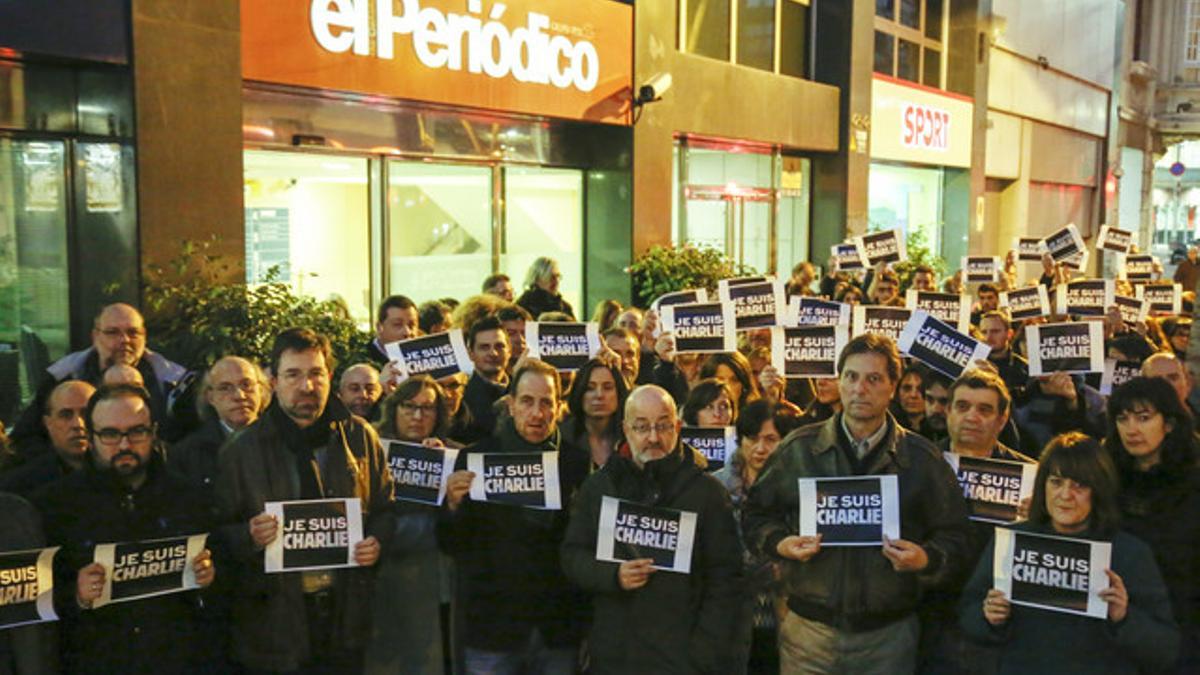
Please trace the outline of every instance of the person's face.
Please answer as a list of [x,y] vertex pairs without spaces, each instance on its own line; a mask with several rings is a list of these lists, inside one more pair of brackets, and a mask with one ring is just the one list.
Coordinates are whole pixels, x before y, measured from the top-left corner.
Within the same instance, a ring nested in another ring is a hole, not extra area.
[[888,301],[896,294],[897,288],[895,283],[890,278],[878,278],[875,283],[875,302],[881,302]]
[[1119,413],[1115,421],[1122,445],[1127,453],[1140,464],[1147,467],[1157,464],[1161,458],[1161,447],[1166,437],[1173,429],[1173,425],[1158,411],[1146,403],[1132,409]]
[[223,360],[215,366],[210,373],[209,389],[206,393],[206,402],[212,406],[220,420],[233,429],[241,429],[255,421],[261,408],[263,392],[260,387],[257,374],[250,364],[240,360]]
[[[129,396],[122,396],[100,401],[92,410],[93,444],[97,468],[110,469],[123,478],[131,478],[142,474],[150,460],[153,445],[154,433],[149,410],[140,398]],[[117,439],[108,441],[102,440],[105,435],[110,433],[134,434],[136,438],[132,439],[127,435],[121,435]]]
[[476,336],[474,344],[470,351],[470,357],[476,369],[483,376],[490,379],[497,379],[503,371],[509,360],[509,345],[507,333],[502,329],[493,329],[479,332]]
[[648,392],[636,399],[635,403],[627,408],[627,413],[624,423],[626,436],[634,463],[641,467],[647,463],[667,456],[674,451],[681,425],[675,410],[664,397]]
[[732,415],[733,405],[728,395],[723,390],[718,397],[697,412],[697,422],[699,426],[729,426],[732,422]]
[[757,435],[753,436],[748,436],[742,439],[742,444],[745,460],[749,468],[756,473],[760,471],[767,460],[774,452],[780,443],[781,439],[773,420],[769,419],[764,422]]
[[996,445],[1001,431],[1007,421],[1007,412],[1000,413],[1000,396],[994,391],[987,388],[975,388],[960,386],[954,392],[947,418],[947,424],[951,440],[957,445],[980,450],[989,450]]
[[899,399],[902,409],[907,413],[912,414],[923,415],[925,411],[925,401],[921,390],[922,381],[919,375],[911,373],[902,377],[899,387]]
[[734,400],[741,401],[743,390],[741,382],[731,368],[723,364],[718,366],[715,371],[715,377],[725,383],[730,390]]
[[1056,475],[1049,475],[1046,480],[1045,488],[1046,494],[1046,508],[1055,530],[1062,533],[1078,532],[1085,528],[1091,513],[1092,489],[1071,479]]
[[981,311],[995,311],[998,307],[998,294],[991,291],[981,291],[978,295]]
[[359,367],[350,369],[343,374],[339,388],[338,393],[340,399],[352,413],[365,418],[369,417],[373,407],[382,395],[382,391],[377,372],[372,368]]
[[115,305],[105,309],[97,320],[92,332],[93,345],[97,351],[100,366],[105,369],[116,364],[136,366],[144,354],[146,343],[146,333],[142,316],[131,307],[123,305]]
[[701,366],[699,355],[695,354],[681,354],[676,356],[675,363],[676,367],[684,377],[686,382],[690,385],[697,380],[699,371]]
[[1187,253],[1187,259],[1193,263],[1197,262],[1197,258],[1200,254],[1200,250],[1195,247],[1189,247]]
[[285,350],[281,355],[278,371],[272,378],[275,397],[281,409],[301,428],[309,426],[322,415],[330,392],[330,375],[323,353],[315,348],[303,351]]
[[582,400],[584,413],[587,417],[600,418],[607,418],[615,413],[618,405],[617,394],[617,386],[611,371],[607,368],[600,367],[591,369]]
[[384,321],[376,324],[377,336],[381,345],[417,337],[419,332],[419,322],[417,309],[413,307],[402,309],[394,307],[388,309]]
[[526,372],[517,384],[516,390],[509,402],[509,408],[517,433],[527,442],[535,444],[543,442],[553,434],[557,418],[558,400],[554,381],[551,376],[535,372]]
[[1169,339],[1173,350],[1177,352],[1186,352],[1190,339],[1190,325],[1185,325],[1181,326],[1177,326],[1171,334]]
[[989,347],[993,354],[1000,354],[1008,349],[1009,341],[1009,331],[1000,319],[994,317],[981,320],[979,328],[984,341]]
[[857,305],[862,303],[862,294],[856,291],[846,293],[843,297],[842,302],[849,305]]
[[1191,383],[1182,363],[1175,359],[1156,358],[1143,363],[1143,374],[1148,377],[1156,377],[1164,379],[1174,388],[1181,402],[1186,406],[1191,387]]
[[81,458],[87,451],[89,443],[85,420],[87,403],[94,390],[92,386],[83,382],[77,382],[62,388],[52,395],[49,404],[49,412],[43,416],[43,422],[54,450],[62,457],[72,459]]
[[544,290],[550,293],[557,293],[558,291],[562,275],[557,264],[554,264],[551,268],[545,275],[537,280],[537,285]]
[[936,291],[936,285],[932,274],[927,272],[919,272],[914,274],[912,287],[918,290],[925,291]]
[[438,334],[448,332],[451,326],[451,314],[448,310],[442,312],[439,322],[429,327],[429,334]]
[[488,292],[503,298],[511,303],[514,296],[512,284],[508,279],[501,279],[491,286],[488,290]]
[[887,370],[887,358],[872,351],[850,355],[846,358],[839,379],[839,388],[844,413],[854,420],[865,421],[876,420],[883,417],[894,394],[897,383],[891,379]]
[[813,380],[814,391],[816,400],[827,405],[831,405],[838,401],[840,397],[839,386],[839,380],[835,378],[819,378]]
[[949,398],[948,389],[940,383],[935,383],[930,386],[926,387],[924,392],[925,404],[925,413],[926,419],[931,427],[938,430],[946,429]]
[[456,373],[455,375],[449,376],[438,381],[442,387],[445,394],[445,398],[448,409],[448,414],[452,416],[457,414],[461,405],[465,391],[465,387],[468,377],[465,373]]
[[410,442],[420,442],[432,436],[437,421],[437,398],[436,393],[432,388],[424,387],[413,397],[405,401],[400,402],[396,408],[394,424],[399,440]]
[[637,341],[625,336],[611,336],[604,339],[607,345],[611,349],[620,357],[621,365],[620,369],[628,385],[632,386],[637,380],[640,367],[640,355]]
[[621,313],[616,320],[616,325],[632,332],[636,335],[640,333],[642,320],[642,315],[637,309],[630,309]]
[[510,359],[513,363],[522,356],[526,351],[525,328],[525,320],[502,321],[501,325],[507,337],[510,348]]

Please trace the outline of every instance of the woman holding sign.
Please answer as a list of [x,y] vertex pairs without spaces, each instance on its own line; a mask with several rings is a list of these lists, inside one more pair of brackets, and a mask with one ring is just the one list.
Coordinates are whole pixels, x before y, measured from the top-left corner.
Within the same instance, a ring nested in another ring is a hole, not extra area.
[[1182,633],[1183,651],[1174,672],[1200,673],[1200,471],[1195,464],[1200,454],[1200,443],[1192,432],[1194,419],[1165,378],[1136,377],[1117,388],[1108,402],[1108,433],[1105,444],[1118,469],[1121,485],[1118,499],[1124,528],[1150,545],[1170,593],[1174,615]]
[[[447,586],[446,565],[438,549],[436,537],[437,505],[398,500],[394,504],[396,526],[387,554],[378,565],[373,598],[373,629],[366,653],[364,673],[441,673],[443,668],[442,605],[450,602],[442,596],[442,588]],[[389,453],[389,463],[395,477],[398,471],[389,440],[442,447],[438,436],[445,431],[450,418],[447,397],[439,384],[428,375],[419,375],[403,381],[381,406],[381,418],[376,427]]]
[[[959,607],[961,627],[972,639],[1001,646],[999,673],[1041,672],[1069,665],[1072,672],[1101,673],[1130,673],[1167,668],[1174,662],[1179,641],[1165,587],[1149,548],[1131,535],[1118,530],[1117,471],[1097,441],[1075,431],[1055,438],[1042,453],[1028,521],[1013,528],[1016,537],[1024,533],[1055,536],[1030,538],[1041,543],[1041,551],[1014,545],[1005,560],[994,560],[1001,528],[963,591]],[[1105,546],[1110,547],[1110,562],[1101,569],[1092,569],[1092,561]],[[1098,603],[1108,605],[1102,619],[1086,615],[1084,609]],[[1012,587],[1012,599],[992,585]]]

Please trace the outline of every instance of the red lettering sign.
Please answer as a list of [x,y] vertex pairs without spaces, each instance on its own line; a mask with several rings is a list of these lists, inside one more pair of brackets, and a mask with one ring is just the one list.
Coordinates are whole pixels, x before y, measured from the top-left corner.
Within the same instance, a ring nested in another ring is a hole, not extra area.
[[906,104],[903,111],[902,120],[902,142],[905,147],[944,151],[949,149],[949,138],[950,116],[946,111],[926,106],[913,104]]

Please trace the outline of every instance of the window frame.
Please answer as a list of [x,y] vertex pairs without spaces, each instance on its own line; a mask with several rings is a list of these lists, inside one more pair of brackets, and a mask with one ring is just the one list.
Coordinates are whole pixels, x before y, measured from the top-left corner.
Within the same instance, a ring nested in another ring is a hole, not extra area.
[[[890,71],[881,74],[909,82],[908,78],[901,78],[898,71],[899,63],[899,39],[917,44],[919,48],[919,56],[916,70],[917,78],[913,83],[937,89],[945,89],[947,61],[946,54],[946,38],[949,28],[948,24],[952,0],[942,0],[941,39],[937,40],[927,37],[928,0],[920,0],[920,25],[916,29],[900,23],[899,18],[902,3],[898,0],[894,5],[892,18],[873,15],[874,31],[890,36],[893,45]],[[926,53],[930,50],[939,53],[938,82],[934,84],[925,81],[925,69]],[[1189,0],[1199,4],[1200,0]]]
[[[726,58],[717,60],[728,63],[788,77],[798,77],[781,71],[783,47],[783,3],[791,3],[803,6],[809,11],[804,32],[808,36],[804,73],[799,79],[812,80],[812,44],[813,32],[812,11],[814,0],[774,0],[774,18],[772,66],[769,70],[741,63],[738,58],[739,0],[708,0],[712,2],[722,2],[727,5],[729,12],[729,23],[728,28],[729,48]],[[709,56],[692,52],[687,49],[688,27],[688,0],[676,0],[677,18],[677,51],[701,58],[715,58]]]

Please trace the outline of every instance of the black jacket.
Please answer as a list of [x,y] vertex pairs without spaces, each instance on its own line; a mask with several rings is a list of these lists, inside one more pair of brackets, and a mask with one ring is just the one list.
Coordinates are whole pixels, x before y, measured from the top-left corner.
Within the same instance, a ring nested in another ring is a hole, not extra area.
[[[748,641],[748,600],[742,569],[742,547],[728,494],[718,480],[699,469],[692,461],[693,454],[678,447],[671,455],[639,469],[627,456],[615,455],[583,484],[562,547],[563,566],[570,580],[593,595],[594,617],[589,640],[592,673],[731,673],[745,671],[743,643]],[[618,563],[596,561],[597,533],[602,497],[606,496],[698,514],[690,574],[657,571],[643,588],[633,591],[621,591],[617,578]]]
[[210,496],[213,492],[218,474],[218,450],[229,436],[214,413],[201,427],[171,446],[167,455],[168,463],[172,469],[201,486]]
[[498,384],[484,378],[477,373],[473,373],[469,379],[464,391],[462,406],[466,406],[470,416],[470,425],[460,433],[460,438],[456,439],[462,442],[475,442],[491,436],[496,426],[497,416],[493,405],[507,392],[508,384]]
[[0,475],[0,492],[8,492],[22,496],[27,497],[42,487],[56,481],[73,472],[71,468],[61,460],[55,451],[51,450],[39,454],[23,464],[9,470]]
[[574,319],[575,315],[572,306],[559,294],[553,294],[537,286],[533,286],[525,291],[517,300],[516,304],[527,310],[536,321],[541,314],[547,312],[562,312],[570,316]]
[[[8,628],[0,632],[0,675],[39,675],[58,672],[55,652],[57,627],[54,623],[48,622]],[[14,495],[0,493],[0,513],[4,514],[0,524],[0,551],[17,551],[41,548],[45,543],[39,516],[34,508],[26,500]]]
[[[897,474],[899,486],[901,537],[922,546],[929,557],[928,567],[920,573],[898,573],[876,547],[826,547],[805,563],[783,560],[789,608],[801,616],[840,628],[855,630],[875,628],[904,617],[916,609],[923,588],[940,587],[959,576],[969,563],[967,511],[962,492],[948,463],[927,439],[901,428],[889,414],[886,418],[889,429],[861,475]],[[751,488],[743,510],[743,529],[749,547],[758,554],[779,559],[776,546],[785,537],[799,532],[799,477],[854,476],[841,429],[841,413],[821,423],[793,431],[769,459],[756,483]]]
[[1029,380],[1029,370],[1027,360],[1010,348],[1006,357],[998,358],[988,357],[988,361],[996,367],[999,375],[1009,390],[1013,406],[1023,405],[1027,397],[1026,390]]
[[463,640],[468,647],[491,651],[513,651],[523,647],[536,627],[550,647],[574,647],[580,643],[588,610],[585,596],[568,584],[559,564],[559,549],[567,524],[569,506],[588,472],[590,461],[588,453],[564,441],[558,430],[545,442],[532,445],[517,435],[511,419],[503,420],[494,435],[471,446],[458,454],[456,469],[466,469],[468,454],[559,451],[558,467],[563,511],[545,511],[492,503],[477,503],[466,497],[455,512],[443,508],[436,531],[440,548],[455,559],[464,624]]
[[[34,500],[41,511],[48,545],[62,545],[55,562],[56,608],[60,617],[61,652],[65,672],[143,673],[178,673],[200,658],[197,592],[178,593],[124,603],[115,603],[93,610],[80,610],[75,600],[77,570],[92,562],[96,544],[149,540],[209,532],[214,523],[199,491],[183,478],[169,472],[156,451],[149,463],[147,479],[139,489],[130,491],[109,471],[100,471],[90,466],[40,490]],[[219,557],[216,562],[217,574],[224,572]]]

